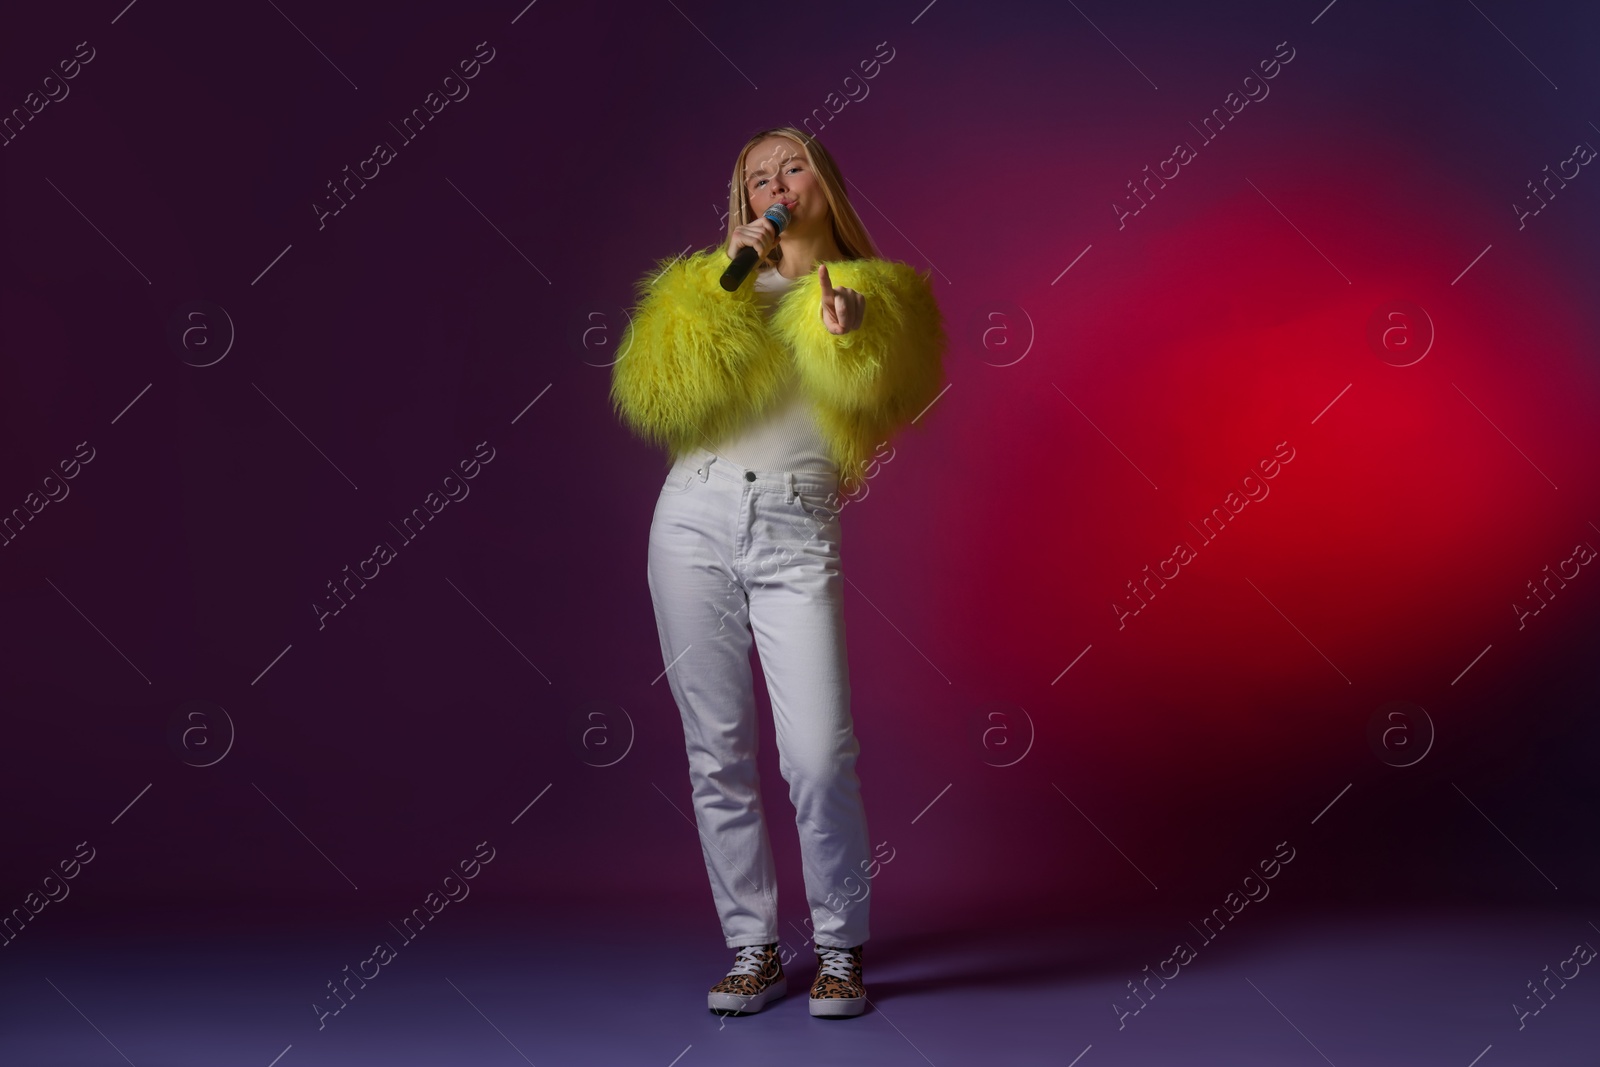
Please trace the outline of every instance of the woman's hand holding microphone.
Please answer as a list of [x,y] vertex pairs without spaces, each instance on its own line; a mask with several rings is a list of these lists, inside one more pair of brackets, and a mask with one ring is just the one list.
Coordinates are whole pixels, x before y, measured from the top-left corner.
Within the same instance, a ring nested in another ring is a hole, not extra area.
[[726,252],[730,260],[735,258],[742,247],[754,247],[759,253],[758,261],[763,260],[778,242],[778,236],[775,224],[763,216],[753,221],[735,228],[729,242]]

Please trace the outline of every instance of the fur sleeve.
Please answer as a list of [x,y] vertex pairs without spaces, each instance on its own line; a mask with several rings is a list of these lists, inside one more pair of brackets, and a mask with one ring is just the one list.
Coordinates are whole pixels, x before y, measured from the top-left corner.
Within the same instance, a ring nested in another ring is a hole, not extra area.
[[610,397],[615,412],[636,435],[672,449],[720,437],[735,424],[746,403],[761,407],[781,386],[786,358],[768,330],[752,287],[745,285],[730,294],[718,282],[729,261],[721,246],[715,246],[681,258],[659,260],[656,269],[635,283],[636,304],[619,346],[620,354],[612,370]]
[[794,347],[798,374],[810,390],[839,409],[863,413],[898,424],[916,416],[944,386],[942,361],[947,342],[942,317],[927,278],[908,265],[890,260],[864,259],[827,262],[832,286],[852,288],[865,296],[863,322],[856,330],[840,335],[831,334],[821,320],[821,285],[816,271],[800,280],[804,290],[774,312],[774,325]]

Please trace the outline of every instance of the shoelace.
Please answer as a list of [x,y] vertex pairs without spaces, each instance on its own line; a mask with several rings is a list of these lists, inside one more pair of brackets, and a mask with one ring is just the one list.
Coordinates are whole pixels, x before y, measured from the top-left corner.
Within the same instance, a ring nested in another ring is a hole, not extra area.
[[854,981],[854,959],[851,953],[847,950],[816,946],[821,973],[849,981]]
[[734,964],[728,973],[729,976],[741,974],[748,975],[758,975],[765,969],[769,949],[765,946],[745,946],[740,948]]

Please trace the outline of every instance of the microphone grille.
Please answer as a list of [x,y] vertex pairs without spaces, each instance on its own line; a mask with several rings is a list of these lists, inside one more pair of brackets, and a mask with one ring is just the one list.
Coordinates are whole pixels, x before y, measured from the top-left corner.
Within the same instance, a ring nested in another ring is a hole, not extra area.
[[776,203],[767,209],[763,216],[772,220],[780,234],[784,231],[791,220],[791,215],[786,206],[781,203]]

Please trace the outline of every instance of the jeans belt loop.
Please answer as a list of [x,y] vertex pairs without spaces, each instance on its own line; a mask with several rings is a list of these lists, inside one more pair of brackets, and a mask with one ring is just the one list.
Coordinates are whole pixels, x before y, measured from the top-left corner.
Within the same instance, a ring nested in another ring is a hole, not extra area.
[[792,503],[797,499],[799,494],[793,472],[785,472],[786,492],[786,502]]

